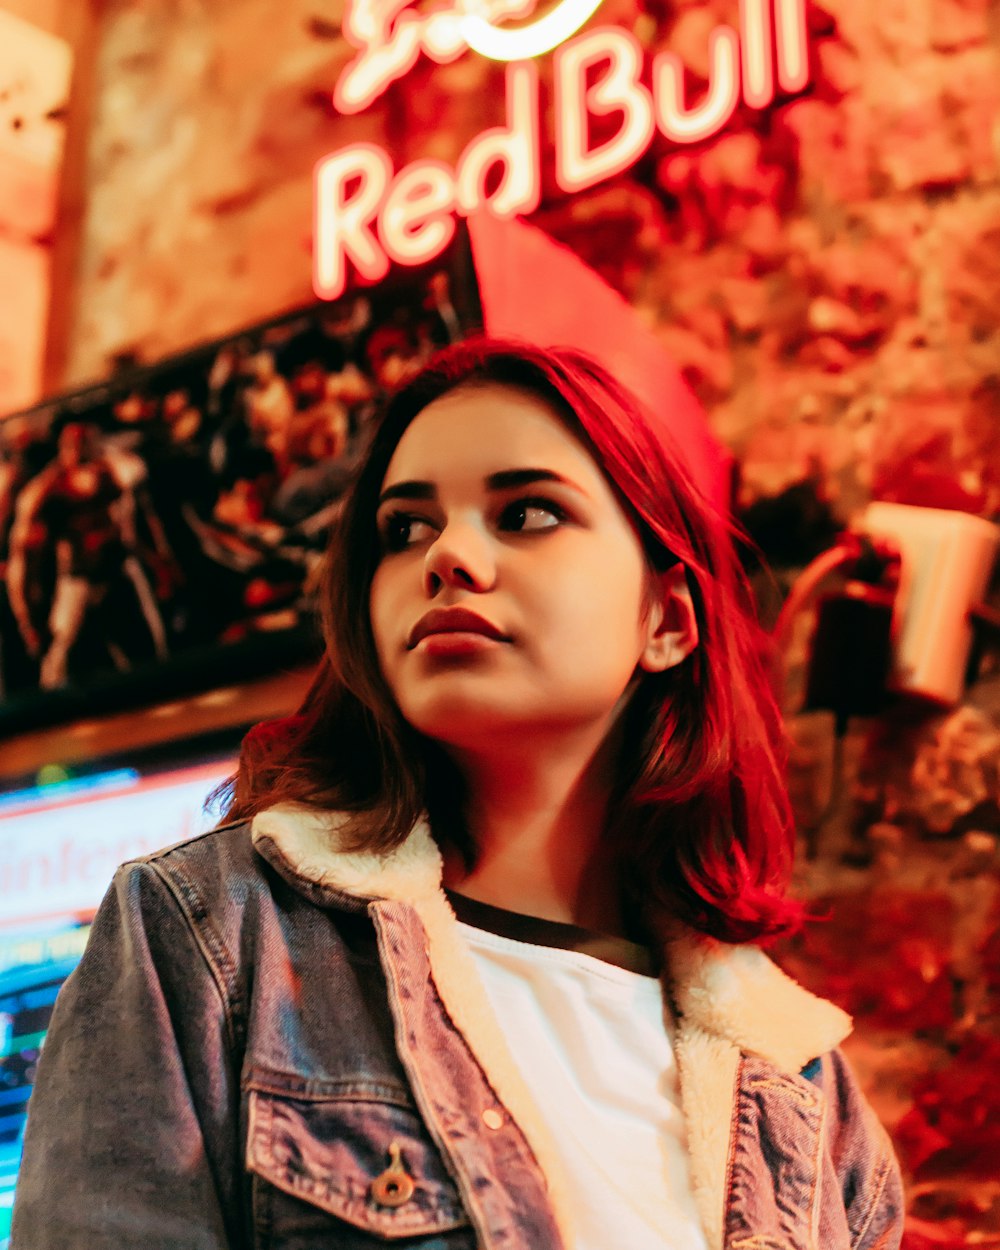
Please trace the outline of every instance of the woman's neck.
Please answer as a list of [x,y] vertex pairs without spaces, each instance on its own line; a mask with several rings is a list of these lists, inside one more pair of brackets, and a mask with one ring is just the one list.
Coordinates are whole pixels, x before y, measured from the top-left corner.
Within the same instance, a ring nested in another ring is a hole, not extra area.
[[608,739],[594,747],[586,742],[568,743],[564,736],[556,743],[533,741],[505,751],[463,752],[456,760],[465,778],[468,797],[466,820],[477,851],[477,863],[470,873],[456,857],[445,855],[445,884],[468,897],[503,908],[619,936],[624,932],[620,910],[618,875],[606,834],[616,744]]

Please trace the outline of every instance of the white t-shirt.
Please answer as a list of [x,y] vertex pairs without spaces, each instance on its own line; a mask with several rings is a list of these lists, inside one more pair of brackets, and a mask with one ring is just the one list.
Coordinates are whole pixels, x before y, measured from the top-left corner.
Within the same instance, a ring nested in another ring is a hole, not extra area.
[[579,1219],[580,1239],[571,1250],[708,1250],[693,1198],[673,1041],[674,1026],[657,978],[649,974],[649,953],[625,940],[601,937],[568,925],[523,916],[451,895],[464,937],[509,1048],[527,1086],[561,1148]]

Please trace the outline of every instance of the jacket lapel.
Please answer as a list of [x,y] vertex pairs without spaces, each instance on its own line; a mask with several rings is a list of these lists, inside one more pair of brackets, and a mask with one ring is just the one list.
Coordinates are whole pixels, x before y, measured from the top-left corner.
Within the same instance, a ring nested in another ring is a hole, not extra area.
[[482,1068],[499,1099],[526,1138],[545,1179],[553,1214],[565,1247],[574,1246],[574,1208],[555,1138],[527,1089],[510,1052],[469,953],[457,929],[457,919],[441,887],[442,860],[426,823],[419,822],[403,845],[383,856],[366,853],[345,853],[337,850],[337,829],[344,823],[343,816],[280,806],[256,816],[252,826],[254,845],[289,882],[333,891],[332,903],[344,897],[364,900],[376,908],[381,901],[404,902],[415,909],[424,929],[435,986],[448,1014]]

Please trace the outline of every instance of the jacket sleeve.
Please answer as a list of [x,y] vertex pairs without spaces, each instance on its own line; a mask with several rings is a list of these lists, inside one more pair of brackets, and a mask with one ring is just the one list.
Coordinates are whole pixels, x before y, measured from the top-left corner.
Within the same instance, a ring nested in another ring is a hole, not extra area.
[[900,1171],[889,1136],[861,1091],[847,1061],[841,1052],[835,1051],[823,1059],[827,1104],[829,1155],[836,1178],[836,1189],[847,1218],[852,1250],[897,1250],[901,1242],[905,1212],[905,1202]]
[[239,1068],[234,1053],[222,980],[155,864],[137,863],[122,867],[98,911],[82,961],[64,985],[54,1009],[30,1101],[23,1161],[16,1191],[11,1250],[235,1250],[240,1245]]

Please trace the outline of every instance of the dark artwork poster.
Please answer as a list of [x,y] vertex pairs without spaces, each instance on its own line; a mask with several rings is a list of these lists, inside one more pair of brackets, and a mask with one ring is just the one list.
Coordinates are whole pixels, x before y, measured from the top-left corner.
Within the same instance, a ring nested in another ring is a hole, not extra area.
[[311,588],[333,522],[385,396],[440,347],[479,327],[479,305],[467,245],[460,239],[448,255],[424,270],[395,272],[384,282],[241,331],[146,368],[123,370],[108,381],[0,420],[0,737],[26,727],[171,697],[303,662],[320,651]]

